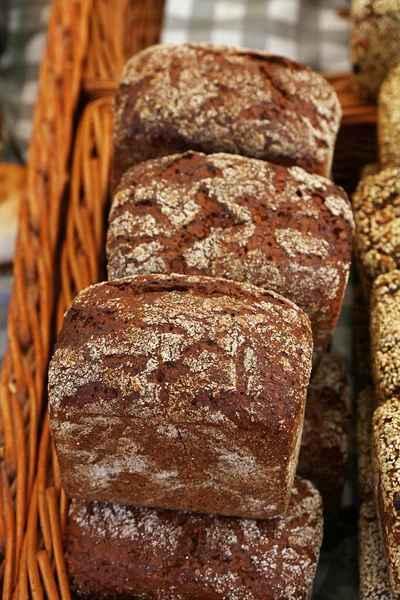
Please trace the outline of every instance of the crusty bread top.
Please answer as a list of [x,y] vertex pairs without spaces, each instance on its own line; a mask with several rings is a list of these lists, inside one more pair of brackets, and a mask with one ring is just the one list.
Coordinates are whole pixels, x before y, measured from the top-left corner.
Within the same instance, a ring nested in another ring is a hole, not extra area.
[[142,160],[189,149],[202,150],[208,153],[222,151],[271,160],[284,164],[299,164],[308,170],[329,175],[332,152],[341,117],[341,106],[333,89],[323,78],[306,67],[288,59],[258,51],[201,43],[192,43],[183,45],[155,45],[133,56],[125,66],[114,106],[115,119],[114,142],[118,151],[116,167],[125,162],[124,168]]
[[[304,402],[311,368],[312,340],[309,319],[297,306],[277,294],[251,286],[225,280],[200,277],[152,275],[102,283],[89,287],[78,295],[67,312],[49,370],[50,407],[55,412],[85,386],[105,384],[118,390],[117,405],[121,398],[136,398],[137,412],[150,417],[158,414],[161,408],[159,397],[168,398],[170,418],[200,421],[227,420],[228,426],[235,422],[240,414],[242,425],[245,419],[270,422],[276,420],[276,427],[285,429]],[[264,403],[269,389],[273,395],[270,403]],[[191,399],[199,396],[198,405],[190,405]],[[213,397],[222,399],[215,406]],[[165,384],[169,377],[173,377],[173,383]],[[229,403],[223,399],[227,393],[230,398]],[[116,362],[113,357],[124,357]]]
[[110,279],[139,274],[176,272],[221,277],[238,281],[245,281],[277,292],[291,299],[307,313],[311,320],[316,348],[326,348],[339,313],[351,258],[351,242],[353,227],[353,217],[350,204],[344,191],[325,178],[308,173],[299,167],[287,168],[255,159],[223,153],[209,155],[193,152],[143,162],[132,168],[124,175],[112,205],[107,241],[108,274]]

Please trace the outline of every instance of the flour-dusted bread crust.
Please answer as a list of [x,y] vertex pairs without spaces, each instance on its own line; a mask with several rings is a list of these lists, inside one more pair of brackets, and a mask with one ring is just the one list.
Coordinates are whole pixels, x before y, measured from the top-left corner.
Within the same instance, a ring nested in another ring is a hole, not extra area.
[[389,572],[390,580],[395,597],[400,597],[400,471],[400,400],[395,397],[386,402],[375,411],[373,419],[373,450],[372,454],[375,486],[376,503]]
[[66,558],[72,590],[86,597],[112,599],[192,600],[196,598],[215,600],[226,598],[233,600],[307,600],[310,596],[322,539],[322,523],[321,500],[317,491],[309,482],[296,479],[286,517],[270,520],[255,520],[232,518],[114,505],[73,500],[70,507],[67,537],[67,551]]
[[371,313],[370,320],[372,369],[378,402],[383,402],[393,397],[400,397],[400,270],[395,270],[377,277],[374,283],[371,296]]
[[126,64],[114,104],[115,182],[132,165],[148,159],[191,150],[203,151],[207,153],[226,152],[244,155],[288,165],[298,165],[309,171],[329,176],[335,141],[341,118],[341,107],[335,91],[323,78],[306,67],[288,59],[258,51],[201,43],[193,43],[182,45],[155,45],[133,56]]
[[362,503],[360,507],[359,524],[359,569],[360,583],[359,600],[395,600],[390,584],[389,576],[375,507],[372,497]]
[[[400,146],[398,141],[400,138],[400,109],[399,105],[400,89],[400,67],[398,66],[391,70],[383,83],[379,94],[377,119],[378,125],[377,125],[379,161],[382,168],[391,167],[400,167]],[[400,4],[399,6],[399,29],[400,27]]]
[[299,308],[279,295],[248,285],[203,277],[153,275],[97,284],[80,293],[67,312],[49,371],[50,419],[64,487],[70,496],[118,503],[260,518],[272,517],[285,513],[297,464],[306,395],[312,361],[312,338],[309,320]]
[[174,272],[212,276],[247,282],[279,293],[293,301],[305,311],[311,320],[315,350],[324,350],[328,345],[339,315],[349,271],[353,225],[351,206],[344,191],[328,180],[308,173],[299,167],[286,168],[255,159],[227,154],[208,155],[188,151],[184,154],[148,161],[130,169],[124,176],[112,205],[107,242],[107,252],[109,279],[147,273],[169,273]]
[[355,251],[365,297],[369,298],[373,280],[380,274],[391,271],[400,266],[400,168],[387,168],[376,174],[368,176],[361,180],[353,197],[353,205],[356,228],[355,235]]
[[341,498],[345,481],[345,466],[349,450],[350,434],[350,421],[351,413],[349,376],[343,364],[337,359],[328,353],[324,353],[318,365],[312,374],[308,390],[304,423],[298,467],[298,474],[312,482],[321,493],[323,500],[325,517],[331,519],[337,516],[340,506]]

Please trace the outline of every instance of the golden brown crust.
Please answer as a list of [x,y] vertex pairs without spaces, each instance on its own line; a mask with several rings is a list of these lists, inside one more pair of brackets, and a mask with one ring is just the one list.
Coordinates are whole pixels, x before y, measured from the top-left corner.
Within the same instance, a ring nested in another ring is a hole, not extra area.
[[375,411],[373,419],[373,464],[377,510],[379,518],[389,572],[390,581],[395,597],[400,596],[400,401],[395,397],[386,402]]
[[353,220],[351,208],[345,192],[326,179],[306,172],[298,167],[286,168],[262,161],[226,154],[207,155],[190,152],[141,163],[125,174],[112,204],[107,241],[108,270],[110,279],[145,273],[167,273],[176,272],[221,277],[250,283],[275,291],[292,300],[308,314],[313,328],[315,350],[322,350],[327,347],[339,315],[350,263]]
[[355,250],[365,297],[369,298],[371,288],[373,280],[379,275],[393,270],[400,266],[400,220],[399,216],[400,198],[400,168],[387,168],[374,175],[371,175],[360,181],[356,191],[353,196],[353,208],[356,227],[355,236]]
[[[382,168],[400,166],[400,147],[399,143],[400,135],[400,109],[399,105],[400,91],[400,66],[391,70],[383,83],[379,94],[377,120],[377,124],[379,159]],[[399,18],[399,28],[400,26],[400,16]]]
[[116,153],[115,178],[117,182],[129,167],[144,160],[193,149],[208,153],[223,152],[245,155],[289,165],[297,164],[309,171],[329,176],[334,145],[341,118],[340,104],[334,90],[323,78],[306,67],[288,59],[256,51],[202,43],[194,43],[177,46],[159,45],[151,47],[135,55],[126,64],[114,105],[114,145]]
[[380,276],[374,281],[371,297],[371,315],[370,320],[372,369],[378,402],[383,402],[393,397],[400,397],[400,309],[400,271],[396,270]]
[[284,600],[308,600],[311,590],[322,539],[321,499],[317,491],[309,482],[296,479],[287,513],[284,518],[258,521],[137,508],[73,500],[70,508],[66,557],[72,590],[93,597],[117,600],[124,598],[151,598],[155,600],[192,600],[196,598],[215,600],[226,598],[233,600],[264,600],[269,597]]
[[372,497],[362,503],[360,507],[359,526],[359,559],[360,591],[359,596],[360,600],[394,600],[395,598],[391,589],[386,561],[375,507]]
[[59,459],[63,484],[70,496],[129,504],[266,518],[285,513],[297,462],[307,387],[311,368],[312,340],[309,320],[298,307],[278,295],[249,285],[203,277],[153,275],[127,279],[95,285],[79,294],[68,311],[49,370],[49,391],[51,426]]
[[351,19],[352,30],[351,35],[351,58],[357,84],[361,94],[372,99],[376,99],[381,85],[388,72],[400,62],[400,38],[398,34],[400,23],[400,7],[397,0],[352,0]]

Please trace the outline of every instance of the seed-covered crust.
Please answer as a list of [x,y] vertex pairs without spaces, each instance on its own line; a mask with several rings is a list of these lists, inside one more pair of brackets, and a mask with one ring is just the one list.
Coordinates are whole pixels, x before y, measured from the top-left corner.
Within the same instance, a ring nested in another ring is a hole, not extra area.
[[380,87],[388,72],[400,62],[400,38],[398,34],[400,25],[400,7],[397,0],[352,0],[351,19],[351,58],[356,79],[360,93],[372,99],[377,97]]
[[345,192],[327,179],[309,174],[299,167],[286,168],[250,158],[225,154],[207,155],[189,152],[145,162],[129,170],[123,178],[112,205],[107,242],[108,271],[110,279],[145,273],[169,273],[174,272],[214,276],[251,283],[275,291],[292,300],[308,314],[313,328],[315,350],[321,350],[327,347],[338,318],[349,271],[353,225],[352,211]]
[[357,450],[357,479],[359,496],[361,500],[366,500],[372,497],[373,491],[373,477],[371,453],[372,439],[372,418],[375,407],[375,396],[373,386],[368,386],[359,393],[357,399],[357,413],[356,428]]
[[254,157],[288,165],[296,164],[311,172],[329,176],[334,145],[341,118],[340,103],[333,88],[320,76],[307,67],[285,58],[257,51],[202,43],[193,43],[182,45],[155,45],[137,54],[126,63],[114,105],[115,178],[117,182],[125,171],[132,165],[147,159],[190,150],[199,150],[207,153],[226,152]]
[[153,275],[97,284],[80,293],[68,310],[49,370],[50,419],[64,486],[70,496],[135,505],[264,518],[280,515],[286,510],[298,458],[305,401],[312,361],[312,336],[308,318],[299,308],[279,295],[249,285],[203,277]]
[[298,473],[315,484],[323,499],[325,517],[332,517],[337,515],[345,480],[345,466],[348,454],[350,433],[350,418],[351,414],[349,376],[343,364],[337,359],[328,353],[324,353],[318,365],[312,374],[308,390],[302,440],[298,468]]
[[373,463],[376,497],[376,502],[388,567],[390,580],[395,597],[400,596],[400,400],[393,397],[375,411],[373,419]]
[[391,589],[388,571],[375,507],[372,497],[362,503],[360,507],[359,524],[359,564],[360,586],[359,596],[360,600],[394,600],[395,598]]
[[392,397],[400,397],[400,271],[396,270],[380,276],[374,281],[371,297],[371,315],[370,320],[372,368],[378,401],[381,402]]
[[296,479],[286,517],[270,520],[251,520],[122,506],[73,500],[70,507],[66,557],[72,590],[91,597],[118,600],[124,598],[151,598],[155,600],[191,600],[195,598],[242,600],[264,600],[269,597],[284,600],[307,600],[310,596],[322,539],[322,523],[321,500],[317,491],[309,482]]
[[[400,107],[399,103],[400,93],[400,67],[398,66],[390,71],[387,77],[383,83],[379,94],[378,109],[378,125],[377,129],[378,135],[379,160],[382,168],[400,166],[400,146],[398,141],[400,138]],[[399,19],[399,29],[400,27],[400,17]],[[399,6],[399,15],[400,13],[400,4]]]
[[400,168],[387,168],[376,174],[361,180],[353,197],[353,205],[356,228],[355,235],[355,249],[362,282],[365,295],[368,299],[373,280],[380,274],[396,269],[400,264]]

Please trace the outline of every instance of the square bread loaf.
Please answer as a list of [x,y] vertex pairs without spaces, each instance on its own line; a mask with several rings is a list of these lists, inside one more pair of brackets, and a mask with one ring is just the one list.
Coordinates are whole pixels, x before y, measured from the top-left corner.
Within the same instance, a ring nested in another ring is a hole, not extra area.
[[278,292],[300,306],[310,318],[316,351],[324,350],[328,346],[340,312],[351,260],[353,217],[349,201],[344,191],[325,178],[309,174],[299,167],[287,168],[251,158],[226,154],[207,155],[193,152],[148,161],[132,168],[124,175],[112,204],[107,240],[108,271],[110,280],[133,275],[155,273],[181,273],[219,277],[246,282]]
[[393,397],[400,397],[400,270],[395,270],[377,277],[372,288],[371,301],[370,330],[371,334],[371,351],[373,378],[375,383],[377,399],[380,403]]
[[312,361],[312,336],[308,317],[295,305],[277,294],[248,285],[203,277],[153,275],[102,283],[86,289],[77,296],[66,314],[49,370],[49,400],[51,427],[60,466],[63,486],[70,496],[116,503],[261,518],[276,517],[286,511],[298,459],[306,396]]
[[359,271],[365,297],[369,298],[373,280],[380,274],[394,270],[400,265],[400,168],[387,168],[376,174],[370,175],[361,180],[353,197],[353,205],[356,228],[355,235],[355,249]]
[[381,85],[389,71],[400,62],[400,38],[399,34],[400,20],[400,5],[398,0],[352,0],[351,5],[351,59],[359,91],[362,95],[371,99],[376,99]]
[[341,499],[345,481],[345,467],[349,450],[351,410],[349,376],[343,364],[337,359],[328,353],[324,353],[312,374],[307,396],[304,424],[298,467],[298,474],[312,482],[322,495],[325,519],[332,519],[336,518],[340,508]]
[[307,600],[310,596],[322,539],[322,516],[320,495],[311,483],[296,478],[287,514],[282,518],[266,520],[252,520],[105,504],[73,500],[70,507],[67,535],[67,561],[71,590],[85,597],[118,600],[129,598],[160,600],[191,600],[196,599],[219,600],[226,598],[233,600]]
[[341,119],[341,107],[336,93],[324,78],[303,65],[288,59],[258,51],[203,43],[193,43],[181,45],[156,45],[134,55],[125,66],[114,104],[114,145],[115,151],[114,178],[117,183],[124,172],[133,165],[145,160],[188,150],[202,151],[207,153],[226,152],[264,159],[287,165],[298,165],[309,171],[329,176],[335,142]]
[[400,470],[400,399],[394,398],[387,401],[375,411],[373,419],[373,449],[372,453],[376,502],[388,567],[390,580],[395,598],[400,597]]

